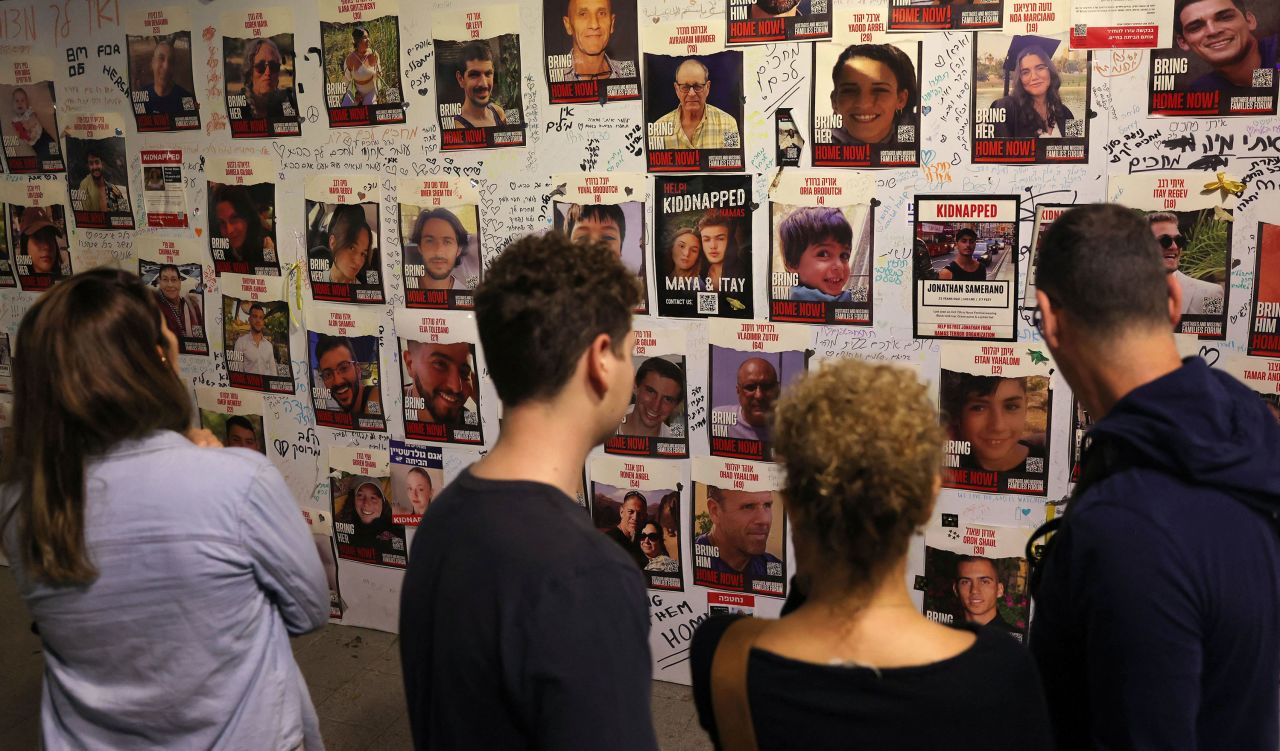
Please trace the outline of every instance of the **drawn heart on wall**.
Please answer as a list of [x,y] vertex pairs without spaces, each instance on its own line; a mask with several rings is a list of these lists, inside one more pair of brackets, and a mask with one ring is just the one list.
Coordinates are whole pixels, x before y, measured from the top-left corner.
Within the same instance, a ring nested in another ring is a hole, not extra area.
[[937,153],[931,149],[926,149],[921,152],[921,166],[927,166],[933,163]]
[[922,111],[921,109],[922,114],[926,116],[930,114],[931,110],[931,106],[927,106],[922,107]]
[[194,230],[197,237],[200,237],[202,234],[202,228],[198,227],[197,226]]
[[366,193],[361,191],[362,192],[357,192],[357,195],[360,200],[363,201],[365,200],[367,194]]
[[1199,350],[1199,356],[1205,360],[1210,368],[1216,365],[1220,357],[1220,351],[1216,348],[1204,346],[1201,346]]
[[288,441],[280,439],[274,440],[274,446],[276,450],[281,457],[286,457],[289,446]]

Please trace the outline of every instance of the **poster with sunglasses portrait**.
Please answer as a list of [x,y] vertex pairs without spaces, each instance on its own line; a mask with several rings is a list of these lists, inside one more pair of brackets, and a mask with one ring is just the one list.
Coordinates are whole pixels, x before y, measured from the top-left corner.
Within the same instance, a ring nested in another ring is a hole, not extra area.
[[479,374],[484,367],[479,357],[478,334],[473,314],[454,311],[437,311],[427,312],[397,309],[395,313],[396,330],[399,337],[405,437],[412,440],[479,445],[484,443],[481,418]]
[[1029,570],[1025,556],[1025,545],[1032,531],[1028,528],[1000,527],[957,522],[955,526],[930,525],[925,531],[924,574],[916,577],[916,589],[923,592],[922,609],[926,619],[955,627],[965,623],[1005,632],[1020,642],[1025,640],[1029,621],[1030,595],[1027,582]]
[[346,609],[346,604],[341,594],[337,571],[336,548],[333,538],[332,514],[328,509],[316,510],[304,508],[300,510],[311,534],[326,575],[330,604],[329,619],[340,621]]
[[648,589],[675,591],[684,591],[681,561],[681,523],[682,491],[686,485],[682,463],[638,458],[625,459],[607,456],[595,456],[590,458],[591,496],[591,515],[596,528],[620,546],[644,573]]
[[1065,32],[1057,35],[1007,35],[993,32],[976,35],[973,56],[974,75],[971,98],[971,156],[974,163],[1007,164],[1041,164],[1082,163],[1088,160],[1091,52],[1070,49]]
[[711,21],[654,24],[646,27],[642,38],[645,84],[644,99],[645,143],[648,172],[695,172],[740,171],[745,168],[743,132],[743,50],[724,50],[723,28]]
[[1006,0],[971,0],[967,2],[950,2],[943,4],[923,5],[917,0],[880,0],[888,6],[887,30],[891,32],[946,31],[983,31],[998,30],[1002,28]]
[[793,324],[712,320],[708,330],[710,356],[709,391],[710,414],[708,420],[711,455],[756,460],[772,460],[772,413],[778,399],[787,385],[804,372],[813,350],[813,328]]
[[263,395],[257,393],[235,389],[199,385],[196,389],[196,400],[202,427],[212,432],[225,448],[245,448],[265,455],[269,439],[265,431],[264,418],[265,412]]
[[1280,225],[1263,221],[1258,223],[1256,238],[1254,286],[1249,319],[1249,336],[1247,349],[1248,355],[1280,358],[1280,336],[1277,332],[1277,324],[1280,320]]
[[775,464],[709,457],[694,457],[691,470],[693,491],[692,527],[689,531],[695,585],[716,589],[785,598],[787,581],[786,562],[786,525],[782,496],[778,493],[783,481],[781,466]]
[[1071,442],[1069,446],[1069,481],[1073,483],[1079,482],[1084,445],[1084,437],[1093,424],[1093,420],[1085,408],[1073,394],[1072,403]]
[[400,180],[398,188],[399,226],[402,250],[402,271],[405,287],[405,305],[410,308],[431,309],[470,309],[474,305],[473,292],[480,279],[483,266],[483,230],[480,220],[478,193],[466,180],[444,177]]
[[441,151],[525,146],[525,127],[520,54],[520,5],[489,6],[468,10],[452,10],[433,13],[431,22],[435,55],[437,110],[441,131]]
[[58,181],[29,181],[25,178],[10,177],[0,180],[0,196],[5,202],[5,221],[8,231],[9,246],[14,256],[14,270],[19,286],[25,291],[42,291],[75,273],[68,243],[68,212],[62,202],[65,198],[64,186]]
[[280,268],[276,247],[275,180],[276,170],[265,158],[208,158],[205,164],[210,248],[216,274],[232,273],[265,276],[279,276]]
[[70,200],[77,229],[131,230],[135,227],[130,191],[123,118],[117,113],[76,114],[71,117],[64,133],[64,152],[67,158]]
[[958,339],[982,339],[994,341],[1015,341],[1018,298],[1018,274],[1017,265],[1019,196],[997,195],[978,198],[970,195],[918,196],[914,200],[914,244],[916,259],[913,269],[913,323],[915,338]]
[[334,3],[330,0],[320,0],[319,5],[322,58],[325,86],[325,100],[330,127],[347,127],[404,123],[405,113],[400,74],[399,4],[397,0],[366,0]]
[[134,252],[138,259],[138,273],[143,283],[153,286],[156,299],[169,328],[178,338],[180,354],[208,355],[210,351],[206,327],[204,254],[194,239],[146,234],[140,234],[133,239]]
[[394,568],[405,568],[407,564],[407,547],[405,527],[394,522],[392,507],[388,451],[358,447],[329,446],[328,451],[329,477],[332,506],[333,529],[339,558],[366,564]]
[[443,449],[439,447],[416,445],[392,439],[390,443],[390,476],[392,491],[393,521],[398,525],[418,527],[423,515],[435,496],[453,478],[446,478],[443,466]]
[[314,300],[366,304],[382,304],[385,300],[382,272],[379,215],[381,192],[378,180],[373,176],[310,174],[304,182],[308,274]]
[[654,263],[658,314],[665,317],[716,317],[751,319],[754,315],[752,263],[751,179],[749,175],[703,175],[683,177],[656,176],[654,188]]
[[[918,165],[921,140],[919,99],[922,71],[919,65],[922,43],[915,38],[887,37],[881,34],[848,34],[839,36],[837,42],[814,44],[813,87],[811,94],[812,124],[812,160],[815,167],[908,167]],[[866,35],[877,39],[876,43],[845,42]]]
[[646,278],[645,221],[645,201],[648,194],[647,180],[644,174],[612,173],[576,173],[553,176],[552,183],[558,187],[553,195],[553,227],[576,242],[601,242],[618,254],[627,268],[635,274],[642,291],[641,299],[632,312],[646,315],[649,309],[648,288]]
[[386,430],[386,415],[381,388],[381,371],[379,328],[381,318],[376,310],[312,304],[306,307],[308,358],[312,402],[317,425],[350,430],[382,432]]
[[766,43],[812,41],[830,39],[832,35],[832,4],[830,0],[726,0],[727,29],[726,44],[731,45]]
[[1161,173],[1149,173],[1110,177],[1108,184],[1108,200],[1143,212],[1161,251],[1166,271],[1177,280],[1182,293],[1181,318],[1174,332],[1197,335],[1201,339],[1220,340],[1226,337],[1227,312],[1230,308],[1230,271],[1232,264],[1233,208],[1236,202],[1234,195],[1223,199],[1220,192],[1203,192],[1204,179],[1174,172]]
[[614,2],[610,0],[543,0],[543,33],[546,77],[551,104],[595,103],[604,104],[613,101],[636,100],[640,98],[640,82],[638,65],[637,8],[635,2]]
[[634,379],[632,402],[614,434],[604,442],[605,453],[631,456],[675,458],[688,457],[688,386],[685,331],[680,328],[662,328],[641,324],[637,321],[632,356]]
[[866,174],[795,172],[782,171],[770,187],[770,258],[769,313],[771,321],[845,325],[871,325],[873,308],[874,224],[874,179]]
[[1037,308],[1036,289],[1036,274],[1038,259],[1038,254],[1044,234],[1054,221],[1065,212],[1073,208],[1073,204],[1036,204],[1035,209],[1035,217],[1029,252],[1028,270],[1026,279],[1022,306],[1026,309],[1033,309]]
[[1207,0],[1188,4],[1173,18],[1173,45],[1150,51],[1148,73],[1148,113],[1152,116],[1203,117],[1272,115],[1277,114],[1277,45],[1280,38],[1280,6],[1274,3],[1231,0]]
[[201,127],[199,108],[195,91],[192,58],[192,25],[189,9],[178,6],[167,6],[131,12],[125,15],[130,100],[138,132],[197,130]]
[[65,170],[60,139],[61,129],[58,121],[55,90],[53,81],[54,65],[50,58],[36,54],[28,47],[13,47],[5,54],[0,54],[0,137],[8,172],[12,174],[26,174],[46,172],[61,172]]
[[274,393],[295,394],[295,388],[289,338],[290,316],[289,306],[285,296],[284,281],[277,277],[270,277],[223,274],[218,282],[222,291],[223,347],[229,382],[232,387]]
[[1050,449],[1052,392],[1050,382],[1054,367],[1044,344],[1011,344],[943,342],[940,352],[941,374],[938,384],[941,422],[947,434],[942,486],[989,493],[1046,495]]
[[224,14],[222,22],[225,99],[233,138],[269,138],[301,135],[301,120],[295,93],[296,80],[293,13],[288,7],[272,7]]

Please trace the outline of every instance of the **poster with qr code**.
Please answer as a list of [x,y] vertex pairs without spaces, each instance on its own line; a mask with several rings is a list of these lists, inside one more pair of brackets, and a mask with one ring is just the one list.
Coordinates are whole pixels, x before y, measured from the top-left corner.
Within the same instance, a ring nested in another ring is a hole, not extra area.
[[1111,0],[1071,0],[1068,16],[1071,32],[1070,42],[1073,49],[1145,49],[1170,47],[1172,42],[1171,4],[1162,0],[1127,0],[1123,4]]
[[973,56],[974,82],[972,90],[972,159],[975,164],[1041,164],[1084,163],[1088,158],[1091,60],[1091,52],[1070,49],[1065,34],[1050,35],[985,33],[976,36]]
[[728,27],[726,44],[731,45],[821,40],[832,38],[832,0],[726,0],[726,7]]
[[655,177],[654,264],[656,272],[657,308],[660,316],[697,318],[710,317],[749,319],[754,317],[752,276],[751,175],[701,175],[680,177]]
[[965,624],[1004,632],[1020,642],[1025,639],[1029,622],[1030,596],[1028,588],[1028,564],[1024,556],[1025,546],[1031,532],[1030,528],[989,526],[953,521],[952,526],[931,525],[925,531],[924,575],[917,578],[916,588],[923,592],[922,607],[925,617],[936,622],[951,625]]
[[1054,366],[1044,345],[948,342],[941,345],[939,391],[940,417],[947,436],[943,475],[944,487],[986,492],[1044,496],[1046,492],[1050,449],[1052,392],[1050,382]]
[[785,598],[786,590],[786,526],[782,496],[776,492],[782,482],[780,466],[768,463],[716,458],[696,457],[692,463],[693,501],[691,547],[695,585],[714,589]]
[[916,0],[888,0],[888,31],[941,31],[952,30],[961,31],[1000,30],[1004,19],[1006,0],[971,0],[967,2],[947,2],[926,4]]
[[[922,70],[920,66],[922,43],[915,38],[896,37],[879,43],[852,43],[845,40],[867,35],[839,35],[836,42],[815,44],[811,94],[813,167],[910,167],[918,165],[921,140],[920,94]],[[860,96],[867,88],[884,93],[868,102]]]
[[1148,74],[1148,111],[1151,116],[1206,117],[1275,115],[1277,111],[1277,60],[1280,43],[1280,4],[1272,2],[1240,2],[1232,0],[1202,0],[1174,6],[1179,9],[1173,21],[1173,45],[1151,50]]
[[1280,336],[1277,332],[1277,323],[1280,319],[1280,225],[1267,222],[1258,222],[1254,286],[1249,325],[1248,355],[1280,358]]

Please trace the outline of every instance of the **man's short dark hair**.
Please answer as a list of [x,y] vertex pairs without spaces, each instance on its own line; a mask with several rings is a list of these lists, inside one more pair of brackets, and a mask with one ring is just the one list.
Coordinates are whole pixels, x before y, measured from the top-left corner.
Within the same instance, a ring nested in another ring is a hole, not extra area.
[[458,217],[451,211],[442,207],[438,207],[420,212],[415,221],[411,237],[412,243],[416,245],[420,242],[421,233],[426,223],[432,219],[439,219],[448,223],[454,232],[459,251],[455,263],[455,267],[459,266],[466,253],[466,248],[470,240],[470,236]]
[[101,143],[96,139],[84,139],[85,144],[84,153],[86,163],[90,157],[96,157],[101,161],[106,161],[103,157],[105,153]]
[[251,422],[245,416],[239,415],[234,415],[228,417],[225,423],[226,440],[230,441],[230,431],[232,427],[237,427],[248,431],[256,437],[256,432]]
[[317,362],[328,352],[341,347],[345,347],[349,354],[351,360],[356,360],[356,352],[353,344],[347,336],[337,336],[325,334],[321,334],[318,338],[315,348],[315,358]]
[[695,230],[700,234],[706,227],[721,226],[728,228],[732,232],[735,227],[735,219],[725,215],[718,211],[712,209],[705,212],[695,225]]
[[800,207],[783,219],[779,226],[779,238],[782,244],[784,261],[789,268],[797,268],[804,253],[809,246],[829,239],[847,248],[852,247],[852,229],[842,211],[832,207]]
[[459,57],[457,63],[457,71],[461,74],[465,74],[468,61],[493,61],[493,55],[492,50],[486,42],[478,40],[474,40],[467,43],[461,48]]
[[907,102],[902,111],[910,113],[915,111],[919,97],[919,90],[914,64],[907,54],[891,44],[857,44],[848,46],[839,56],[832,69],[833,93],[838,86],[843,67],[850,60],[856,57],[863,57],[880,63],[886,66],[894,76],[898,89],[908,92]]
[[1162,254],[1147,222],[1140,213],[1117,204],[1091,204],[1070,209],[1051,224],[1041,240],[1038,252],[1036,278],[1037,288],[1093,334],[1108,337],[1133,328],[1168,326],[1168,289]]
[[960,555],[956,562],[956,578],[959,578],[960,567],[965,563],[984,562],[991,566],[996,582],[1003,584],[998,567],[993,559],[985,556],[971,555]]
[[[1183,26],[1181,20],[1181,13],[1188,7],[1205,0],[1175,0],[1174,13],[1174,31],[1176,36],[1183,36]],[[1242,13],[1249,13],[1244,0],[1231,0],[1234,6]]]
[[964,237],[969,237],[973,239],[976,244],[978,236],[976,231],[971,228],[965,228],[961,228],[955,232],[955,238],[957,241]]
[[649,373],[657,373],[660,377],[675,381],[679,385],[681,401],[683,401],[685,385],[684,375],[680,367],[666,359],[661,357],[652,357],[642,363],[635,376],[635,385],[639,386]]
[[632,321],[631,311],[640,300],[641,290],[634,273],[626,269],[616,254],[600,244],[574,244],[561,232],[549,232],[542,235],[528,235],[511,244],[486,271],[485,278],[475,291],[475,315],[491,378],[504,405],[509,408],[532,400],[553,397],[568,381],[580,356],[598,334],[607,334],[613,339],[615,351],[621,356]]
[[620,241],[625,238],[626,226],[625,215],[622,206],[615,204],[572,204],[566,213],[565,234],[571,236],[574,228],[578,222],[585,220],[593,220],[598,222],[611,221],[618,226],[620,234]]
[[258,302],[253,302],[249,308],[250,315],[255,309],[260,310],[264,313],[264,317],[267,312],[265,307],[262,303]]

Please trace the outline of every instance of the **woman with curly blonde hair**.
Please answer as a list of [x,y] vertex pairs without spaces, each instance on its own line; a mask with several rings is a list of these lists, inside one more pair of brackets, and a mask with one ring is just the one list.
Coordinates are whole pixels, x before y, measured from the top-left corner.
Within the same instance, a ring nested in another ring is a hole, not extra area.
[[[775,407],[775,452],[787,471],[782,495],[791,521],[798,571],[794,587],[806,594],[797,608],[775,621],[723,616],[706,620],[694,636],[691,659],[695,698],[701,722],[719,748],[745,747],[744,731],[759,748],[1029,749],[1050,748],[1047,713],[1037,674],[1028,654],[1006,634],[972,628],[950,628],[925,619],[906,585],[906,561],[910,539],[932,516],[941,477],[943,433],[924,388],[909,371],[849,359],[828,365],[791,385]],[[972,717],[998,718],[974,733],[956,732]]]

